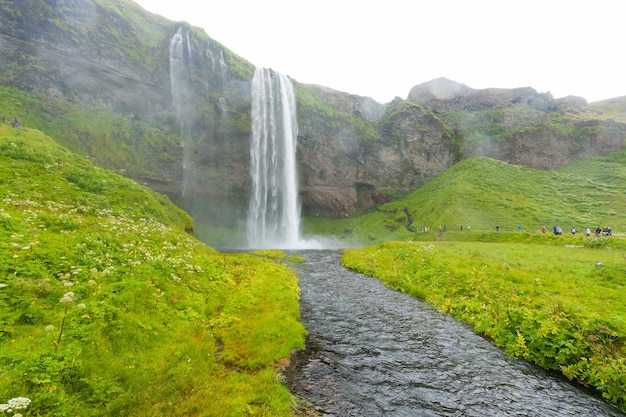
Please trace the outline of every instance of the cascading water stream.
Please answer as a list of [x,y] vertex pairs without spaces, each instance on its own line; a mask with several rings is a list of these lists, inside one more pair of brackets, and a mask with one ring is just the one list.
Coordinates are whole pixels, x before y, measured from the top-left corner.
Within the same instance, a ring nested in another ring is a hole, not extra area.
[[285,76],[269,69],[257,68],[252,81],[252,130],[250,147],[252,188],[247,223],[248,246],[252,248],[293,248],[301,246],[300,231],[300,209],[298,197],[296,162],[297,127],[296,104],[291,81]]
[[188,88],[186,80],[186,70],[184,50],[187,47],[188,59],[192,58],[191,57],[189,38],[180,27],[170,41],[170,52],[169,56],[170,66],[170,78],[172,99],[178,121],[181,127],[181,132],[183,152],[183,173],[184,173],[182,194],[185,196],[187,189],[188,177],[191,161],[190,138],[191,134],[187,114]]

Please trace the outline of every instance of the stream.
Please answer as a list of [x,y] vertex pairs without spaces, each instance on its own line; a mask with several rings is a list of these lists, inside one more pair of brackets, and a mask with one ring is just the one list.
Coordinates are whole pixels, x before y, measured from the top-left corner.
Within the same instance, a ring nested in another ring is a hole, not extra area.
[[307,262],[297,265],[301,291],[301,320],[309,332],[305,349],[294,356],[291,369],[285,374],[285,383],[293,394],[307,402],[323,416],[380,416],[523,416],[527,417],[570,416],[625,416],[621,412],[590,392],[569,383],[564,379],[519,359],[508,357],[490,341],[472,332],[471,328],[407,295],[387,288],[378,280],[343,268],[340,264],[341,251],[299,251]]

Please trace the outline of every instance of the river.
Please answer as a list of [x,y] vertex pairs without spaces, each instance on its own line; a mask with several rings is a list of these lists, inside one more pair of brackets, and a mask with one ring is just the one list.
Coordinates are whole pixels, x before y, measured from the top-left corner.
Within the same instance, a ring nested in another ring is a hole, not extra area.
[[471,328],[407,295],[387,288],[376,279],[340,267],[341,251],[307,251],[298,253],[307,260],[297,266],[301,290],[301,319],[308,332],[306,349],[295,355],[291,370],[286,375],[286,384],[294,395],[307,401],[320,415],[373,417],[378,416],[507,416],[542,417],[625,416],[621,412],[591,393],[520,359],[508,357],[490,341],[472,332]]

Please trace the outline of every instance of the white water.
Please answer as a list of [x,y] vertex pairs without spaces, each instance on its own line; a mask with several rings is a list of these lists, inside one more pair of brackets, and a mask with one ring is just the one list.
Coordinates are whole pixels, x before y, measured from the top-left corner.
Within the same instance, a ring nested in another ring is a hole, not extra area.
[[297,127],[296,102],[291,82],[287,77],[269,69],[257,68],[252,79],[252,105],[251,166],[252,187],[247,222],[247,230],[248,244],[250,248],[297,248],[305,245],[300,236],[300,207],[298,195],[296,163]]
[[187,190],[189,171],[191,167],[190,124],[187,120],[187,114],[188,88],[186,80],[186,67],[184,55],[184,49],[187,48],[188,59],[190,60],[191,56],[191,52],[188,35],[180,27],[170,41],[170,52],[169,56],[170,64],[170,73],[171,93],[174,107],[176,112],[177,120],[181,127],[181,145],[183,149],[183,156],[182,167],[184,175],[182,195],[185,196]]

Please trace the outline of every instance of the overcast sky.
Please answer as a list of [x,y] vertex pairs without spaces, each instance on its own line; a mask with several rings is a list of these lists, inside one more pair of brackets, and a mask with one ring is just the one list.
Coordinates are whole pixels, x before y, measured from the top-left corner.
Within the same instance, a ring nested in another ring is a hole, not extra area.
[[207,35],[258,67],[272,68],[300,82],[322,85],[345,92],[371,97],[384,104],[397,96],[406,98],[411,87],[438,77],[445,77],[477,89],[490,87],[503,88],[532,87],[541,93],[550,91],[555,98],[573,95],[585,97],[589,102],[626,95],[626,0],[356,0],[134,0],[147,10],[175,21],[184,21],[204,29]]

